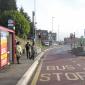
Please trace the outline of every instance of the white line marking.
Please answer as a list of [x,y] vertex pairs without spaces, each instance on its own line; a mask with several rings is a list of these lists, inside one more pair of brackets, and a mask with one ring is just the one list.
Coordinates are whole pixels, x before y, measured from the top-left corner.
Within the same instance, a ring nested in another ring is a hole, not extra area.
[[82,65],[78,64],[76,65],[80,67]]

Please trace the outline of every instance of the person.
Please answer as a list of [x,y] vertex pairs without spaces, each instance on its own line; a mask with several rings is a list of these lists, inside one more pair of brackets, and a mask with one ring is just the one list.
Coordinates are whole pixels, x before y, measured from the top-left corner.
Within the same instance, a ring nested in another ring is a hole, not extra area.
[[27,60],[29,58],[30,60],[30,45],[28,41],[26,45],[25,46],[26,50]]
[[34,59],[35,55],[35,49],[34,44],[32,44],[31,49],[31,59],[35,60]]
[[22,48],[20,44],[20,42],[19,40],[16,44],[16,55],[17,63],[20,64],[20,60],[19,62],[22,52]]

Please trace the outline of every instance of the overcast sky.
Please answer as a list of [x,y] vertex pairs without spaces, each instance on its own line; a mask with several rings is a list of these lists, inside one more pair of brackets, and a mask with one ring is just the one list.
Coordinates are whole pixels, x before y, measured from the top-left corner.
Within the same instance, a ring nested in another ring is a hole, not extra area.
[[38,29],[42,29],[50,31],[52,31],[52,17],[54,17],[53,20],[53,32],[54,32],[58,33],[59,37],[59,40],[63,40],[64,37],[67,37],[71,34],[69,33],[74,33],[75,31],[76,36],[79,37],[83,35],[84,35],[85,23],[85,0],[35,0],[36,3],[35,4],[36,6],[34,7],[34,0],[17,0],[17,5],[20,9],[21,5],[24,9],[26,13],[27,12],[30,17],[32,18],[32,12],[34,9],[35,7],[36,13],[36,19],[37,25],[36,25]]

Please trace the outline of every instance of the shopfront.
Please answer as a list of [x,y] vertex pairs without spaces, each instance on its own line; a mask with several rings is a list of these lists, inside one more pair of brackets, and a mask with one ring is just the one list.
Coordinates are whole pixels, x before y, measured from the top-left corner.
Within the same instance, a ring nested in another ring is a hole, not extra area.
[[11,63],[15,63],[15,58],[16,60],[15,55],[15,44],[16,46],[15,37],[15,32],[14,31],[4,27],[0,26],[0,69],[7,65],[9,65]]

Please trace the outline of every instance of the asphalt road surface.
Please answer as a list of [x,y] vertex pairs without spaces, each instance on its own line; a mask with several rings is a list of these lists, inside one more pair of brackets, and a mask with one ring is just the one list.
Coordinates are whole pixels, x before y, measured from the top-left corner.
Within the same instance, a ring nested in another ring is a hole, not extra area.
[[72,55],[72,54],[67,51],[70,49],[69,46],[61,46],[59,47],[55,47],[49,51],[44,55],[38,68],[36,71],[35,75],[34,75],[31,83],[29,84],[32,85],[85,85],[85,57]]

